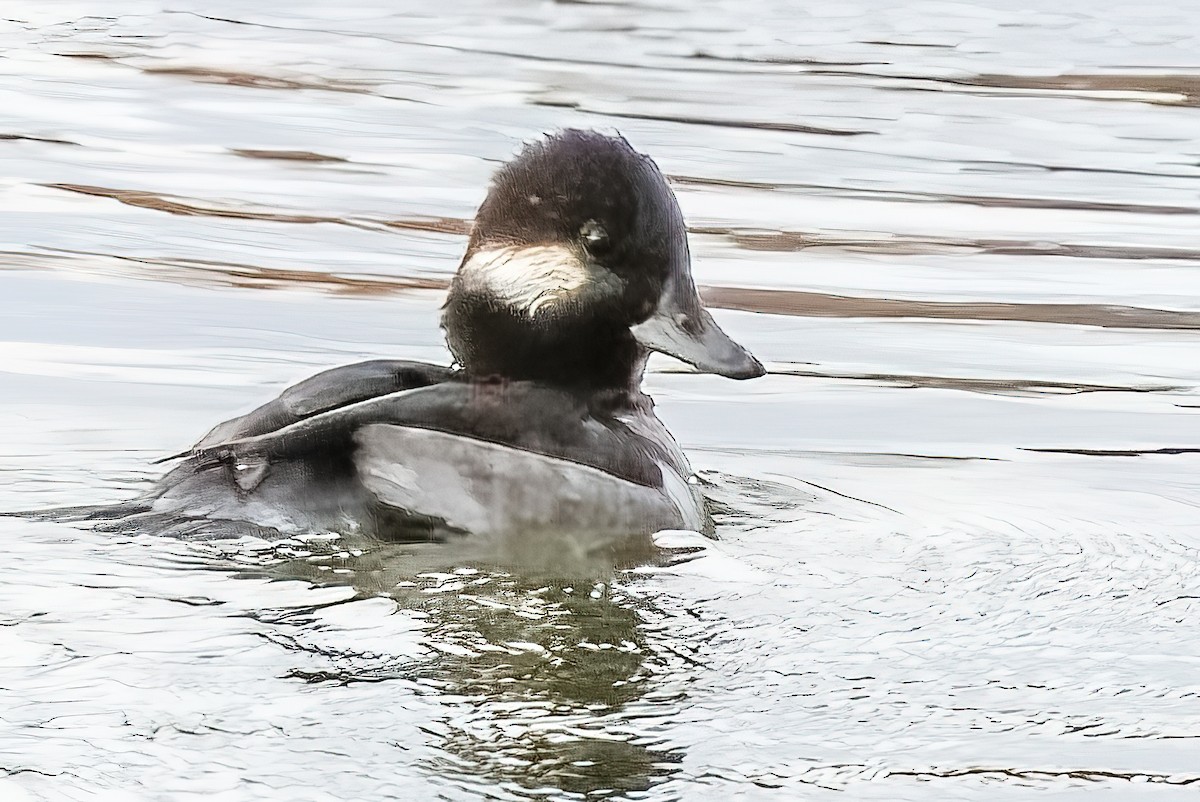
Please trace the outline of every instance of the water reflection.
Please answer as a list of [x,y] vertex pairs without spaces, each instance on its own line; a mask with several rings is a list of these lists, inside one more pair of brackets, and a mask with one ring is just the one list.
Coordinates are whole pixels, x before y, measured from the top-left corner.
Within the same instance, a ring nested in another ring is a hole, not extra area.
[[627,708],[641,699],[654,682],[654,658],[640,632],[637,613],[602,590],[589,592],[562,585],[528,589],[515,582],[501,595],[455,600],[433,613],[447,642],[457,642],[474,654],[444,654],[428,670],[427,678],[449,695],[464,697],[458,714],[441,723],[437,733],[447,757],[432,762],[431,768],[444,773],[453,769],[532,791],[549,788],[596,797],[623,796],[625,792],[646,790],[668,779],[681,757],[678,751],[657,744],[659,739],[635,732],[626,717]]
[[[443,753],[424,759],[424,768],[439,777],[461,777],[464,784],[500,785],[515,793],[541,797],[549,789],[596,798],[624,797],[627,792],[644,791],[667,780],[676,771],[682,753],[634,726],[629,709],[642,701],[666,666],[645,637],[640,609],[651,603],[614,586],[613,562],[574,565],[570,577],[530,569],[510,571],[486,565],[465,567],[461,558],[439,545],[393,546],[330,537],[260,544],[249,550],[246,542],[204,544],[202,550],[243,561],[240,574],[352,588],[355,594],[334,604],[385,596],[398,603],[397,613],[419,619],[426,654],[417,662],[371,659],[371,655],[334,653],[292,641],[293,647],[314,649],[329,665],[319,669],[294,669],[288,675],[309,683],[350,683],[408,679],[443,702],[453,712],[422,725]],[[295,626],[314,611],[291,610],[281,620]],[[615,564],[633,564],[633,554],[617,556]],[[655,717],[670,715],[657,698]]]
[[[354,592],[329,604],[344,605],[384,596],[399,605],[396,613],[419,620],[424,656],[414,661],[286,639],[289,648],[309,650],[319,657],[318,668],[292,669],[287,676],[312,684],[411,681],[424,693],[436,698],[451,712],[421,725],[438,749],[420,764],[435,777],[457,777],[464,787],[500,787],[520,797],[543,798],[550,790],[594,798],[623,798],[666,782],[679,772],[686,751],[659,734],[653,722],[669,720],[688,705],[686,675],[704,664],[688,654],[702,651],[699,644],[673,644],[667,635],[671,618],[627,570],[636,566],[681,564],[704,550],[699,535],[654,543],[635,541],[624,551],[592,556],[588,562],[525,564],[506,568],[470,559],[442,544],[384,544],[351,536],[314,536],[273,542],[249,539],[192,544],[220,564],[236,563],[236,576],[305,581],[324,588],[344,587]],[[702,480],[722,530],[732,535],[795,520],[814,504],[815,495],[777,482],[708,472]],[[255,614],[273,625],[312,624],[317,607]]]

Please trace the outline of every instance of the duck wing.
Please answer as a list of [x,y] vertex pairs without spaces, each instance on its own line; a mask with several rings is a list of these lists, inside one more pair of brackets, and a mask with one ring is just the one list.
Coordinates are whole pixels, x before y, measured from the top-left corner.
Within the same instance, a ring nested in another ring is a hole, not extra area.
[[[441,522],[447,530],[480,534],[551,528],[626,533],[705,525],[697,494],[685,481],[690,472],[669,435],[653,415],[649,400],[621,408],[621,415],[596,399],[529,382],[474,383],[446,381],[337,407],[262,434],[200,445],[180,468],[234,485],[241,502],[267,501],[279,495],[288,506],[323,497],[336,478],[344,497],[367,501],[367,529],[378,528],[378,521],[417,518]],[[316,485],[310,492],[296,489],[299,479]],[[648,435],[647,420],[655,423],[662,436]],[[639,417],[640,425],[630,426],[631,415]]]
[[370,399],[410,389],[429,386],[450,380],[454,375],[452,368],[406,360],[372,360],[336,367],[319,373],[285,389],[278,397],[246,414],[220,423],[206,434],[193,448],[165,459],[173,459],[228,441],[267,434],[316,415]]

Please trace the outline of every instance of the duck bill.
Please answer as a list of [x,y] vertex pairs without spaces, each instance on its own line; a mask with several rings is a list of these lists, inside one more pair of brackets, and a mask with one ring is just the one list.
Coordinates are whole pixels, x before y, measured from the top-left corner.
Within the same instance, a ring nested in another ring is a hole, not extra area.
[[701,303],[695,288],[690,280],[673,280],[668,283],[656,311],[644,322],[635,326],[631,330],[636,340],[646,348],[673,356],[692,365],[702,372],[711,373],[734,379],[756,378],[765,374],[765,370],[759,361],[745,349],[732,340],[716,323]]

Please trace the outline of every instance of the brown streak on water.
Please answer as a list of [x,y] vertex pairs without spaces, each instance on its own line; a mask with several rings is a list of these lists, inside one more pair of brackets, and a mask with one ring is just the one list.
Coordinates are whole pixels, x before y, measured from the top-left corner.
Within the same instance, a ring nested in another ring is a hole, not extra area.
[[1200,215],[1200,208],[1188,206],[1109,202],[1064,198],[966,195],[924,192],[913,190],[900,191],[866,187],[856,187],[798,183],[779,183],[705,177],[675,174],[667,177],[672,183],[687,186],[725,187],[772,191],[793,191],[828,194],[848,198],[878,199],[906,203],[917,202],[954,203],[985,207],[1071,210],[1166,215]]
[[718,226],[694,226],[690,233],[723,236],[747,250],[789,252],[815,248],[835,248],[854,252],[914,255],[961,252],[1006,255],[1054,256],[1138,260],[1172,260],[1195,261],[1200,259],[1200,249],[1157,246],[1113,245],[1045,242],[999,239],[978,239],[931,236],[883,235],[855,237],[831,236],[816,232],[782,231],[758,231]]
[[200,82],[222,84],[244,87],[279,89],[305,89],[353,93],[370,93],[371,89],[367,85],[327,79],[270,76],[238,71],[196,66],[180,66],[176,67],[146,67],[143,71],[149,74],[183,77]]
[[196,287],[232,287],[244,289],[310,289],[348,296],[373,297],[403,294],[415,290],[447,290],[449,280],[439,277],[359,275],[345,276],[332,273],[209,260],[157,257],[142,257],[94,252],[57,250],[48,253],[0,252],[5,259],[7,269],[65,269],[88,273],[125,275],[142,280],[161,281]]
[[275,150],[233,148],[229,152],[248,158],[281,160],[290,161],[319,162],[347,162],[345,158],[321,154],[309,151],[295,150]]
[[704,50],[697,50],[689,57],[698,60],[707,60],[732,63],[776,65],[781,66],[849,67],[875,65],[882,63],[877,61],[849,61],[827,60],[806,58],[730,56],[720,55]]
[[842,318],[920,318],[925,319],[1015,321],[1118,328],[1200,330],[1200,313],[1113,305],[1077,304],[925,301],[844,296],[801,291],[722,287],[703,287],[700,292],[705,303],[713,307],[774,314]]
[[1182,386],[1160,385],[1129,386],[1082,383],[1073,383],[1027,379],[1008,379],[899,374],[835,372],[812,370],[770,368],[771,375],[787,375],[808,378],[835,379],[876,382],[914,389],[947,389],[990,394],[1011,395],[1057,395],[1108,392],[1161,393],[1182,391],[1190,389]]
[[1081,73],[1057,75],[1018,75],[984,74],[962,79],[944,79],[949,83],[959,83],[973,86],[1065,92],[1079,91],[1094,92],[1138,92],[1181,95],[1180,105],[1200,105],[1200,75],[1186,74],[1090,74]]
[[465,236],[470,233],[472,226],[472,221],[463,219],[446,217],[436,218],[413,218],[388,220],[383,223],[386,227],[407,230],[412,230]]
[[[1045,93],[1046,97],[1067,96],[1089,100],[1145,103],[1154,105],[1195,107],[1200,104],[1200,75],[1184,74],[1109,74],[1087,73],[1052,75],[981,74],[955,77],[865,71],[849,69],[829,69],[819,68],[808,71],[812,74],[843,78],[870,79],[882,81],[879,88],[907,91],[941,91],[945,87],[967,87],[973,89],[998,89],[1029,93]],[[887,81],[904,82],[899,86],[888,86]]]
[[772,121],[727,120],[723,119],[682,115],[660,115],[610,110],[600,111],[585,108],[574,102],[558,102],[546,100],[539,100],[534,104],[551,107],[568,108],[587,114],[593,114],[623,119],[678,123],[688,125],[743,129],[753,129],[770,131],[844,137],[864,135],[878,133],[873,131],[838,129],[795,123]]
[[322,223],[346,223],[340,219],[331,217],[221,208],[200,206],[179,200],[171,199],[163,195],[146,191],[109,188],[76,184],[43,184],[47,187],[86,195],[110,198],[131,206],[187,216],[200,216],[273,221],[277,222],[307,224]]
[[60,57],[78,59],[105,60],[114,60],[115,57],[109,54],[94,52],[61,52],[53,54]]
[[77,146],[79,143],[61,139],[19,134],[0,134],[0,141],[27,141],[51,144],[57,144]]
[[1200,453],[1200,447],[1165,447],[1154,449],[1097,449],[1075,448],[1028,448],[1022,449],[1032,452],[1045,453],[1066,454],[1084,456],[1100,456],[1129,457],[1159,455],[1175,455]]
[[[317,224],[324,223],[371,229],[379,225],[394,229],[464,235],[470,232],[470,221],[453,218],[416,218],[379,221],[359,221],[334,216],[288,213],[214,206],[212,202],[174,198],[157,193],[139,190],[119,189],[77,184],[43,184],[45,187],[97,197],[109,198],[130,206],[158,211],[176,215],[253,220],[298,224]],[[323,157],[305,152],[282,152],[297,155],[267,156],[262,157],[312,161],[341,161],[332,157]]]

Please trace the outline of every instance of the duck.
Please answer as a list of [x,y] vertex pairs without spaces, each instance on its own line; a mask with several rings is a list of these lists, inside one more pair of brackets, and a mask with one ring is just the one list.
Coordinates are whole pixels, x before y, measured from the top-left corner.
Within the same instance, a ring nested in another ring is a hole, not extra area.
[[464,538],[491,540],[548,532],[567,533],[588,550],[624,537],[677,529],[712,531],[703,493],[682,449],[654,412],[654,402],[641,388],[648,354],[661,351],[702,371],[741,381],[764,375],[763,364],[722,330],[704,307],[694,284],[685,224],[677,199],[656,163],[621,136],[568,128],[537,138],[497,171],[473,222],[467,246],[442,307],[441,327],[454,362],[450,366],[384,358],[332,368],[293,385],[262,406],[216,426],[191,448],[166,459],[178,462],[143,500],[143,509],[187,521],[246,522],[271,533],[357,532],[379,540],[452,542]]

